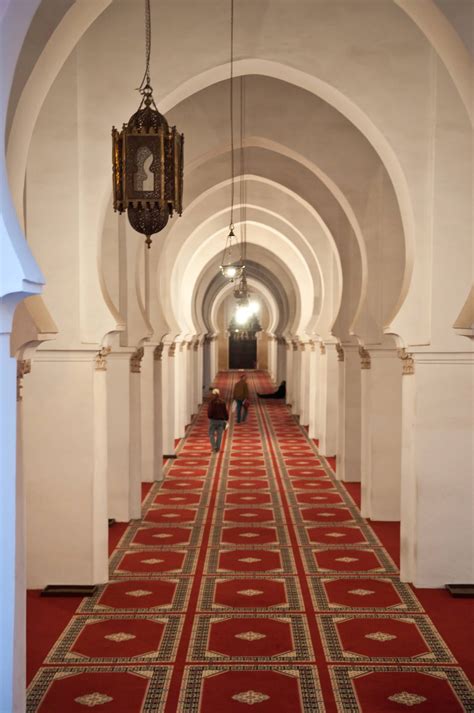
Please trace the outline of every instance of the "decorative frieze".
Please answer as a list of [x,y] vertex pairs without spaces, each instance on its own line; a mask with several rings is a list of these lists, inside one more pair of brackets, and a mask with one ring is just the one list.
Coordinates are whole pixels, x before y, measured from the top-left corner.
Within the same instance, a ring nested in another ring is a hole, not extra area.
[[140,373],[141,369],[141,361],[144,355],[144,348],[140,347],[133,353],[130,359],[130,367],[131,373]]
[[364,347],[360,346],[359,349],[359,353],[361,361],[361,369],[370,369],[371,367],[371,361],[370,354]]
[[23,379],[25,375],[31,372],[31,360],[27,359],[28,360],[17,360],[17,401],[21,401],[22,397]]
[[161,361],[164,347],[164,343],[160,343],[154,350],[154,360],[157,361]]
[[398,355],[402,362],[402,375],[413,375],[415,372],[413,355],[406,352],[405,348],[401,348],[403,349],[398,350]]
[[338,344],[337,342],[336,347],[337,353],[337,357],[339,362],[344,362],[344,350],[339,342]]
[[107,357],[110,353],[112,351],[111,347],[107,346],[102,348],[98,353],[95,358],[95,370],[102,371],[107,371]]

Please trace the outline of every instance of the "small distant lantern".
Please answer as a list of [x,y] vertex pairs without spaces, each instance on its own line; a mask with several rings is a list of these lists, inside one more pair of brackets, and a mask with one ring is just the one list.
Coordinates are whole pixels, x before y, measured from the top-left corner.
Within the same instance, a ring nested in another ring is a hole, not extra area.
[[153,96],[153,90],[150,84],[149,62],[151,41],[149,0],[145,0],[146,18],[146,38],[147,42],[145,75],[139,90],[142,95],[142,99],[138,109],[123,126],[120,132],[114,127],[112,128],[113,160],[113,208],[120,213],[127,212],[130,225],[138,232],[145,235],[147,247],[151,246],[151,236],[163,230],[175,210],[180,216],[182,212],[183,178],[183,150],[184,136],[177,131],[175,126],[169,127],[167,120],[157,109]]

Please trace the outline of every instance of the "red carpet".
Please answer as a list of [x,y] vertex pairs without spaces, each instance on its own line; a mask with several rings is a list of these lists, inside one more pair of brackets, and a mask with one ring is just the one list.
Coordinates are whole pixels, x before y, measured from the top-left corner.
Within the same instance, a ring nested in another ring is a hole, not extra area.
[[[204,407],[178,446],[178,458],[167,462],[165,481],[152,487],[144,501],[143,520],[127,528],[110,559],[110,580],[94,597],[82,600],[29,686],[27,713],[67,713],[94,708],[105,713],[237,713],[251,709],[261,713],[315,713],[319,711],[378,713],[411,710],[423,713],[474,711],[474,700],[468,679],[431,622],[415,592],[397,578],[397,566],[371,527],[364,521],[344,487],[335,480],[327,464],[281,402],[252,401],[247,424],[230,424],[220,454],[211,456],[207,435],[207,419]],[[252,388],[260,392],[270,385],[264,374],[256,373],[251,376]],[[230,394],[234,374],[219,375],[218,385]]]

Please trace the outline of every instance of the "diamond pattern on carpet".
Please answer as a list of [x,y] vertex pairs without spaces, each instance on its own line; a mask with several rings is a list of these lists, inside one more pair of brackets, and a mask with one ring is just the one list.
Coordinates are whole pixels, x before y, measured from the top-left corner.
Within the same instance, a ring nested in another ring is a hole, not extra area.
[[[164,481],[152,485],[144,503],[142,520],[130,524],[110,559],[110,580],[92,597],[84,600],[39,669],[28,690],[27,713],[65,713],[93,709],[117,713],[240,713],[249,709],[261,713],[378,713],[409,710],[431,713],[474,710],[473,689],[408,585],[400,582],[396,566],[308,436],[282,402],[257,401],[254,394],[271,388],[266,374],[253,372],[250,379],[252,401],[247,422],[237,426],[232,420],[219,454],[210,454],[204,405],[178,446],[176,459],[166,461]],[[229,399],[236,374],[219,374],[216,384]]]

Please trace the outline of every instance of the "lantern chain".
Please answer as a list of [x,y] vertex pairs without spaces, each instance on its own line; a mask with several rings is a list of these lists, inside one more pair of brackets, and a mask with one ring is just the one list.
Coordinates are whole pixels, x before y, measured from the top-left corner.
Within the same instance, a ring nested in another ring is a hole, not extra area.
[[230,220],[230,229],[233,230],[234,191],[234,179],[235,175],[234,156],[234,139],[233,96],[233,69],[234,47],[234,0],[230,0],[231,7],[230,38],[230,128],[231,150],[231,197]]
[[141,94],[145,94],[146,90],[151,87],[150,69],[151,47],[151,19],[150,0],[145,0],[145,72],[138,90]]

